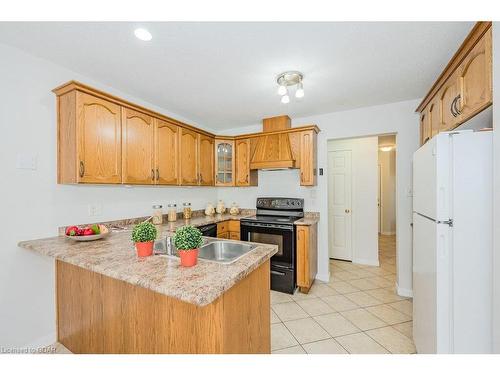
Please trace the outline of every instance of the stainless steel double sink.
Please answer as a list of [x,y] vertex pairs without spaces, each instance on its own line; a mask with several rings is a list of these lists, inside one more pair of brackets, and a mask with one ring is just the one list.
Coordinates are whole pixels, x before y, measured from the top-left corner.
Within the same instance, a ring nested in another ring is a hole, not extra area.
[[[204,243],[199,249],[199,258],[209,261],[226,264],[233,263],[246,254],[257,247],[258,245],[215,239],[204,238]],[[171,255],[168,255],[167,246],[167,239],[155,241],[155,254],[166,256],[178,256],[178,255],[173,243],[171,245]]]

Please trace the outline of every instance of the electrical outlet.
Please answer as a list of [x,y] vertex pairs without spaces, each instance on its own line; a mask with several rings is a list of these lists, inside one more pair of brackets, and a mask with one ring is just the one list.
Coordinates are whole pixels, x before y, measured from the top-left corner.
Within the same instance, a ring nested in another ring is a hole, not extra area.
[[24,154],[19,154],[17,155],[16,166],[17,169],[34,170],[38,169],[37,168],[37,155],[26,153],[22,153]]
[[88,207],[88,215],[91,216],[100,216],[102,213],[102,206],[99,204],[89,204]]

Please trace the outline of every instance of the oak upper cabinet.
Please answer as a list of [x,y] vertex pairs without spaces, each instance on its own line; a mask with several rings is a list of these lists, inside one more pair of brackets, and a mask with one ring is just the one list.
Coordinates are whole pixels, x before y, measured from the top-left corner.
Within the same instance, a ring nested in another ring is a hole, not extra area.
[[448,131],[452,129],[456,126],[458,121],[457,118],[456,102],[458,98],[459,90],[458,86],[457,73],[454,73],[445,83],[438,93],[439,112],[440,116],[439,127],[439,131]]
[[459,121],[462,122],[476,114],[492,103],[492,30],[490,28],[470,52],[466,57],[458,69],[458,76],[460,87],[460,96],[457,101],[457,111],[459,114]]
[[300,132],[300,186],[312,186],[316,185],[317,175],[317,161],[316,157],[317,139],[317,133],[313,130],[307,130],[309,131]]
[[215,141],[213,137],[210,137],[199,133],[199,158],[198,162],[199,168],[199,185],[204,186],[213,186],[215,177],[214,174],[214,145]]
[[220,139],[222,140],[216,139],[215,144],[215,186],[235,186],[234,179],[235,164],[234,151],[234,141],[232,140]]
[[[420,113],[421,144],[425,143],[427,136],[431,137],[440,132],[453,130],[492,104],[492,37],[491,22],[477,22],[469,34],[416,110]],[[437,113],[439,121],[435,121]]]
[[422,111],[422,112],[420,116],[420,145],[422,145],[426,143],[431,137],[431,132],[430,123],[429,119],[428,108],[427,108]]
[[156,167],[155,171],[156,183],[160,185],[179,185],[179,135],[180,131],[178,126],[159,119],[155,119],[155,163]]
[[199,178],[198,165],[198,133],[190,129],[180,128],[180,148],[179,152],[180,162],[180,185],[198,185]]
[[130,184],[155,184],[156,178],[154,159],[154,136],[155,132],[153,118],[150,116],[132,109],[122,107],[122,167],[123,183]]
[[317,270],[317,224],[311,225],[297,225],[296,230],[297,258],[297,284],[299,287],[301,292],[308,293],[310,288],[312,285],[316,276]]
[[121,111],[120,106],[112,102],[75,90],[58,95],[58,184],[84,183],[102,184],[107,183],[121,183],[122,178],[121,163]]
[[250,144],[250,139],[236,139],[235,144],[236,168],[236,173],[235,182],[236,186],[257,186],[257,170],[250,170],[250,161],[251,157]]

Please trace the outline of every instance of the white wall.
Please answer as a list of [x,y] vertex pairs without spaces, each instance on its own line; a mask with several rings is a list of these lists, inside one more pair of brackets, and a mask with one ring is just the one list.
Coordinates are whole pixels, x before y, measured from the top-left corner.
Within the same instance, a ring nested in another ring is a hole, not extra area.
[[[378,137],[364,137],[360,138],[337,140],[330,140],[327,145],[327,152],[351,150],[351,199],[352,205],[351,209],[352,249],[352,262],[357,263],[378,266],[378,210],[377,206],[378,184]],[[329,244],[332,245],[333,220],[329,220]],[[326,176],[331,173],[327,161]],[[332,186],[326,186],[329,190],[335,188]],[[329,254],[332,255],[332,249],[330,245]],[[333,203],[328,201],[329,206]]]
[[498,101],[496,93],[500,93],[500,72],[498,68],[500,65],[500,22],[493,22],[493,91],[494,97],[493,113],[494,135],[493,139],[494,145],[494,234],[494,285],[493,324],[494,328],[493,349],[495,353],[500,353],[500,105]]
[[[412,233],[410,225],[412,218],[412,198],[408,191],[412,185],[411,179],[412,169],[411,162],[413,153],[418,147],[419,132],[417,115],[414,111],[420,100],[407,101],[301,118],[292,119],[293,126],[316,124],[321,130],[318,137],[318,168],[323,168],[326,173],[327,158],[327,140],[332,139],[350,138],[395,133],[398,150],[396,156],[397,179],[396,183],[397,245],[397,261],[398,275],[397,280],[400,294],[411,295],[412,283]],[[318,185],[314,187],[300,187],[297,171],[277,171],[273,172],[259,172],[259,187],[242,189],[238,188],[227,188],[218,190],[218,197],[228,202],[236,201],[243,206],[255,201],[256,196],[281,195],[306,198],[306,210],[320,212],[319,235],[318,278],[325,280],[329,278],[328,261],[327,182],[326,174],[318,177]],[[238,134],[261,130],[261,124],[248,127],[228,130],[226,134]]]
[[[76,79],[150,108],[182,120],[181,116],[176,115],[63,68],[10,47],[0,44],[0,126],[2,137],[0,143],[1,208],[0,225],[2,229],[2,246],[0,253],[0,346],[19,346],[31,344],[49,345],[55,339],[54,274],[53,260],[17,247],[18,241],[57,235],[57,227],[74,223],[81,223],[150,215],[152,204],[190,201],[195,209],[206,207],[207,199],[216,202],[216,188],[128,187],[117,186],[72,186],[56,184],[56,99],[51,89],[71,79]],[[17,154],[32,154],[37,156],[37,170],[16,170]],[[88,204],[102,205],[102,215],[89,217]]]
[[395,199],[396,183],[396,152],[394,149],[389,151],[379,151],[378,156],[379,164],[381,168],[380,184],[381,186],[381,199],[380,204],[381,216],[380,229],[382,234],[389,235],[395,234],[396,228],[396,203]]

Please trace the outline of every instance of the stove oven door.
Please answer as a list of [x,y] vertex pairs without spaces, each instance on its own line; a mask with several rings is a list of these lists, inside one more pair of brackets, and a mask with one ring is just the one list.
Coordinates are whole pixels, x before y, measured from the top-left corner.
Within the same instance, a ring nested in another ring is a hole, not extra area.
[[272,257],[271,262],[274,265],[293,269],[295,266],[295,244],[294,225],[280,225],[260,223],[250,223],[241,221],[241,240],[246,241],[277,245],[278,247],[278,252]]

